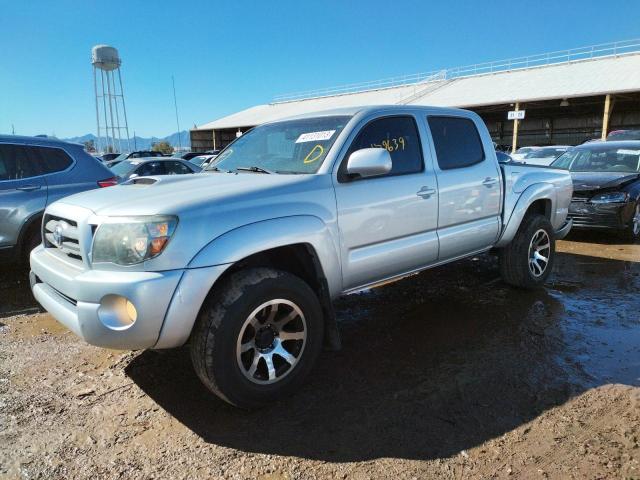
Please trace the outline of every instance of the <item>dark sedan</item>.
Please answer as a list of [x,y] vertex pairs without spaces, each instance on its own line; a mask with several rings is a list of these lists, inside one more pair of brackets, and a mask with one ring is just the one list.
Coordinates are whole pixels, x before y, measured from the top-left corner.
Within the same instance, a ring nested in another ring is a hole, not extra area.
[[630,239],[637,240],[640,236],[640,141],[609,141],[605,142],[583,144],[567,152],[554,161],[552,166],[569,170],[573,177],[574,192],[568,216],[573,219],[573,227],[578,228],[596,228],[613,229],[622,232]]
[[199,173],[202,169],[198,166],[178,158],[162,158],[155,157],[151,158],[141,158],[124,160],[110,169],[118,178],[119,184],[133,178],[145,176],[188,174]]

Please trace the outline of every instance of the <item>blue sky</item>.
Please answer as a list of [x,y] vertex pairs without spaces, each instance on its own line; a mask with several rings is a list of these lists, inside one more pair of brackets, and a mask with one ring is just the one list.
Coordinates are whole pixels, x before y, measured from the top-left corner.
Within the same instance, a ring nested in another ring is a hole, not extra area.
[[560,0],[411,1],[407,0],[279,1],[186,1],[0,0],[0,132],[9,133],[13,123],[17,134],[55,134],[61,137],[96,132],[90,51],[93,44],[104,43],[118,47],[123,61],[122,69],[130,128],[143,136],[162,136],[176,131],[170,76],[175,76],[181,127],[188,128],[272,99],[277,94],[362,81],[593,44],[640,37],[640,1]]

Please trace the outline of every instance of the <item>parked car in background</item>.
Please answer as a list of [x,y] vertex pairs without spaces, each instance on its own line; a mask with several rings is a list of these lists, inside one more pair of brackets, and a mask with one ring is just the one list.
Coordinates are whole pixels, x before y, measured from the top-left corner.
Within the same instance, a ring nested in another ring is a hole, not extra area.
[[123,153],[119,155],[111,161],[106,162],[106,166],[110,168],[127,159],[145,158],[154,157],[161,157],[165,156],[160,152],[156,151],[136,151],[128,153]]
[[498,150],[496,150],[496,156],[499,163],[514,163],[514,161],[512,157],[508,154],[502,151]]
[[31,253],[31,286],[37,300],[63,324],[90,343],[112,349],[175,348],[189,342],[194,368],[206,387],[230,403],[247,408],[268,405],[294,391],[311,371],[324,342],[336,346],[339,340],[332,300],[343,294],[395,280],[431,267],[496,249],[504,282],[524,288],[541,287],[553,268],[555,240],[567,234],[572,224],[566,220],[572,189],[570,173],[562,170],[498,163],[484,120],[471,111],[402,105],[348,108],[304,115],[259,126],[242,135],[220,154],[206,174],[187,179],[161,177],[142,188],[126,184],[115,187],[110,195],[85,193],[51,205],[45,214],[61,221],[75,221],[85,241],[80,259],[61,258],[55,246],[45,244]]
[[203,170],[198,166],[182,159],[167,157],[153,157],[151,158],[144,158],[128,159],[121,162],[110,169],[117,177],[119,183],[138,177],[162,175],[176,175],[197,173]]
[[526,164],[535,165],[548,166],[557,158],[571,148],[570,146],[547,146],[538,148],[524,154],[521,158],[520,156],[518,161]]
[[607,136],[607,141],[633,140],[640,140],[640,130],[615,130],[610,132]]
[[121,153],[105,153],[99,157],[102,162],[109,162],[117,158],[120,154]]
[[211,149],[213,150],[209,150],[203,153],[207,154],[216,155],[217,155],[223,150],[219,149]]
[[186,152],[184,153],[171,155],[175,158],[180,158],[184,160],[190,161],[193,157],[204,155],[204,152]]
[[205,154],[207,155],[203,155],[195,156],[188,161],[204,169],[205,168],[217,157],[217,155],[213,155]]
[[520,161],[527,154],[541,147],[533,146],[528,146],[526,147],[521,147],[516,150],[516,152],[510,154],[513,160],[518,161]]
[[[0,254],[15,259],[26,259],[27,255],[41,240],[41,224],[43,212],[48,205],[68,195],[95,188],[116,185],[116,180],[112,172],[97,159],[84,151],[84,146],[43,137],[25,137],[0,135]],[[77,235],[65,248],[77,248]]]
[[575,147],[557,159],[551,166],[569,170],[572,176],[575,191],[568,212],[575,228],[600,228],[618,230],[634,241],[640,238],[640,141],[608,141],[585,144]]

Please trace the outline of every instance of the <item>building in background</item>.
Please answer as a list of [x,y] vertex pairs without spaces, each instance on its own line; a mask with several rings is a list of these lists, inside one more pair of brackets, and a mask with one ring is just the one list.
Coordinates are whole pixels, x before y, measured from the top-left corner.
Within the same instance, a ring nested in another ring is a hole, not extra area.
[[[258,124],[312,111],[364,105],[396,104],[459,107],[475,111],[484,119],[495,143],[506,147],[555,144],[574,145],[591,139],[602,138],[612,129],[640,129],[640,40],[631,40],[473,65],[385,80],[287,95],[276,98],[272,103],[256,106],[191,129],[192,149],[198,151],[224,147],[236,138],[237,132],[244,132]],[[524,120],[508,120],[508,111],[525,111]]]

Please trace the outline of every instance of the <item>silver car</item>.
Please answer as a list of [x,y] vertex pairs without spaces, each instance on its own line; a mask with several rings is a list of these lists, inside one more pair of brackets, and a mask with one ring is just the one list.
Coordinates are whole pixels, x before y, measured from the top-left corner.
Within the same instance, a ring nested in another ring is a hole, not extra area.
[[499,253],[503,281],[524,288],[542,286],[553,268],[555,239],[565,236],[571,227],[567,215],[572,193],[571,175],[565,170],[528,166],[516,163],[499,164],[489,133],[479,115],[463,110],[408,106],[373,106],[314,113],[258,126],[232,142],[203,173],[195,175],[144,177],[104,191],[87,192],[64,199],[48,207],[43,224],[44,244],[31,253],[31,284],[36,299],[58,320],[91,344],[119,349],[172,348],[189,343],[194,367],[206,387],[235,406],[252,407],[268,404],[293,391],[307,377],[324,343],[337,347],[340,340],[331,301],[336,297],[493,249]]
[[113,174],[98,160],[85,152],[82,145],[69,143],[41,137],[28,137],[0,135],[0,254],[6,258],[23,259],[41,241],[40,227],[44,210],[50,204],[68,195],[95,188],[116,185],[116,180]]

